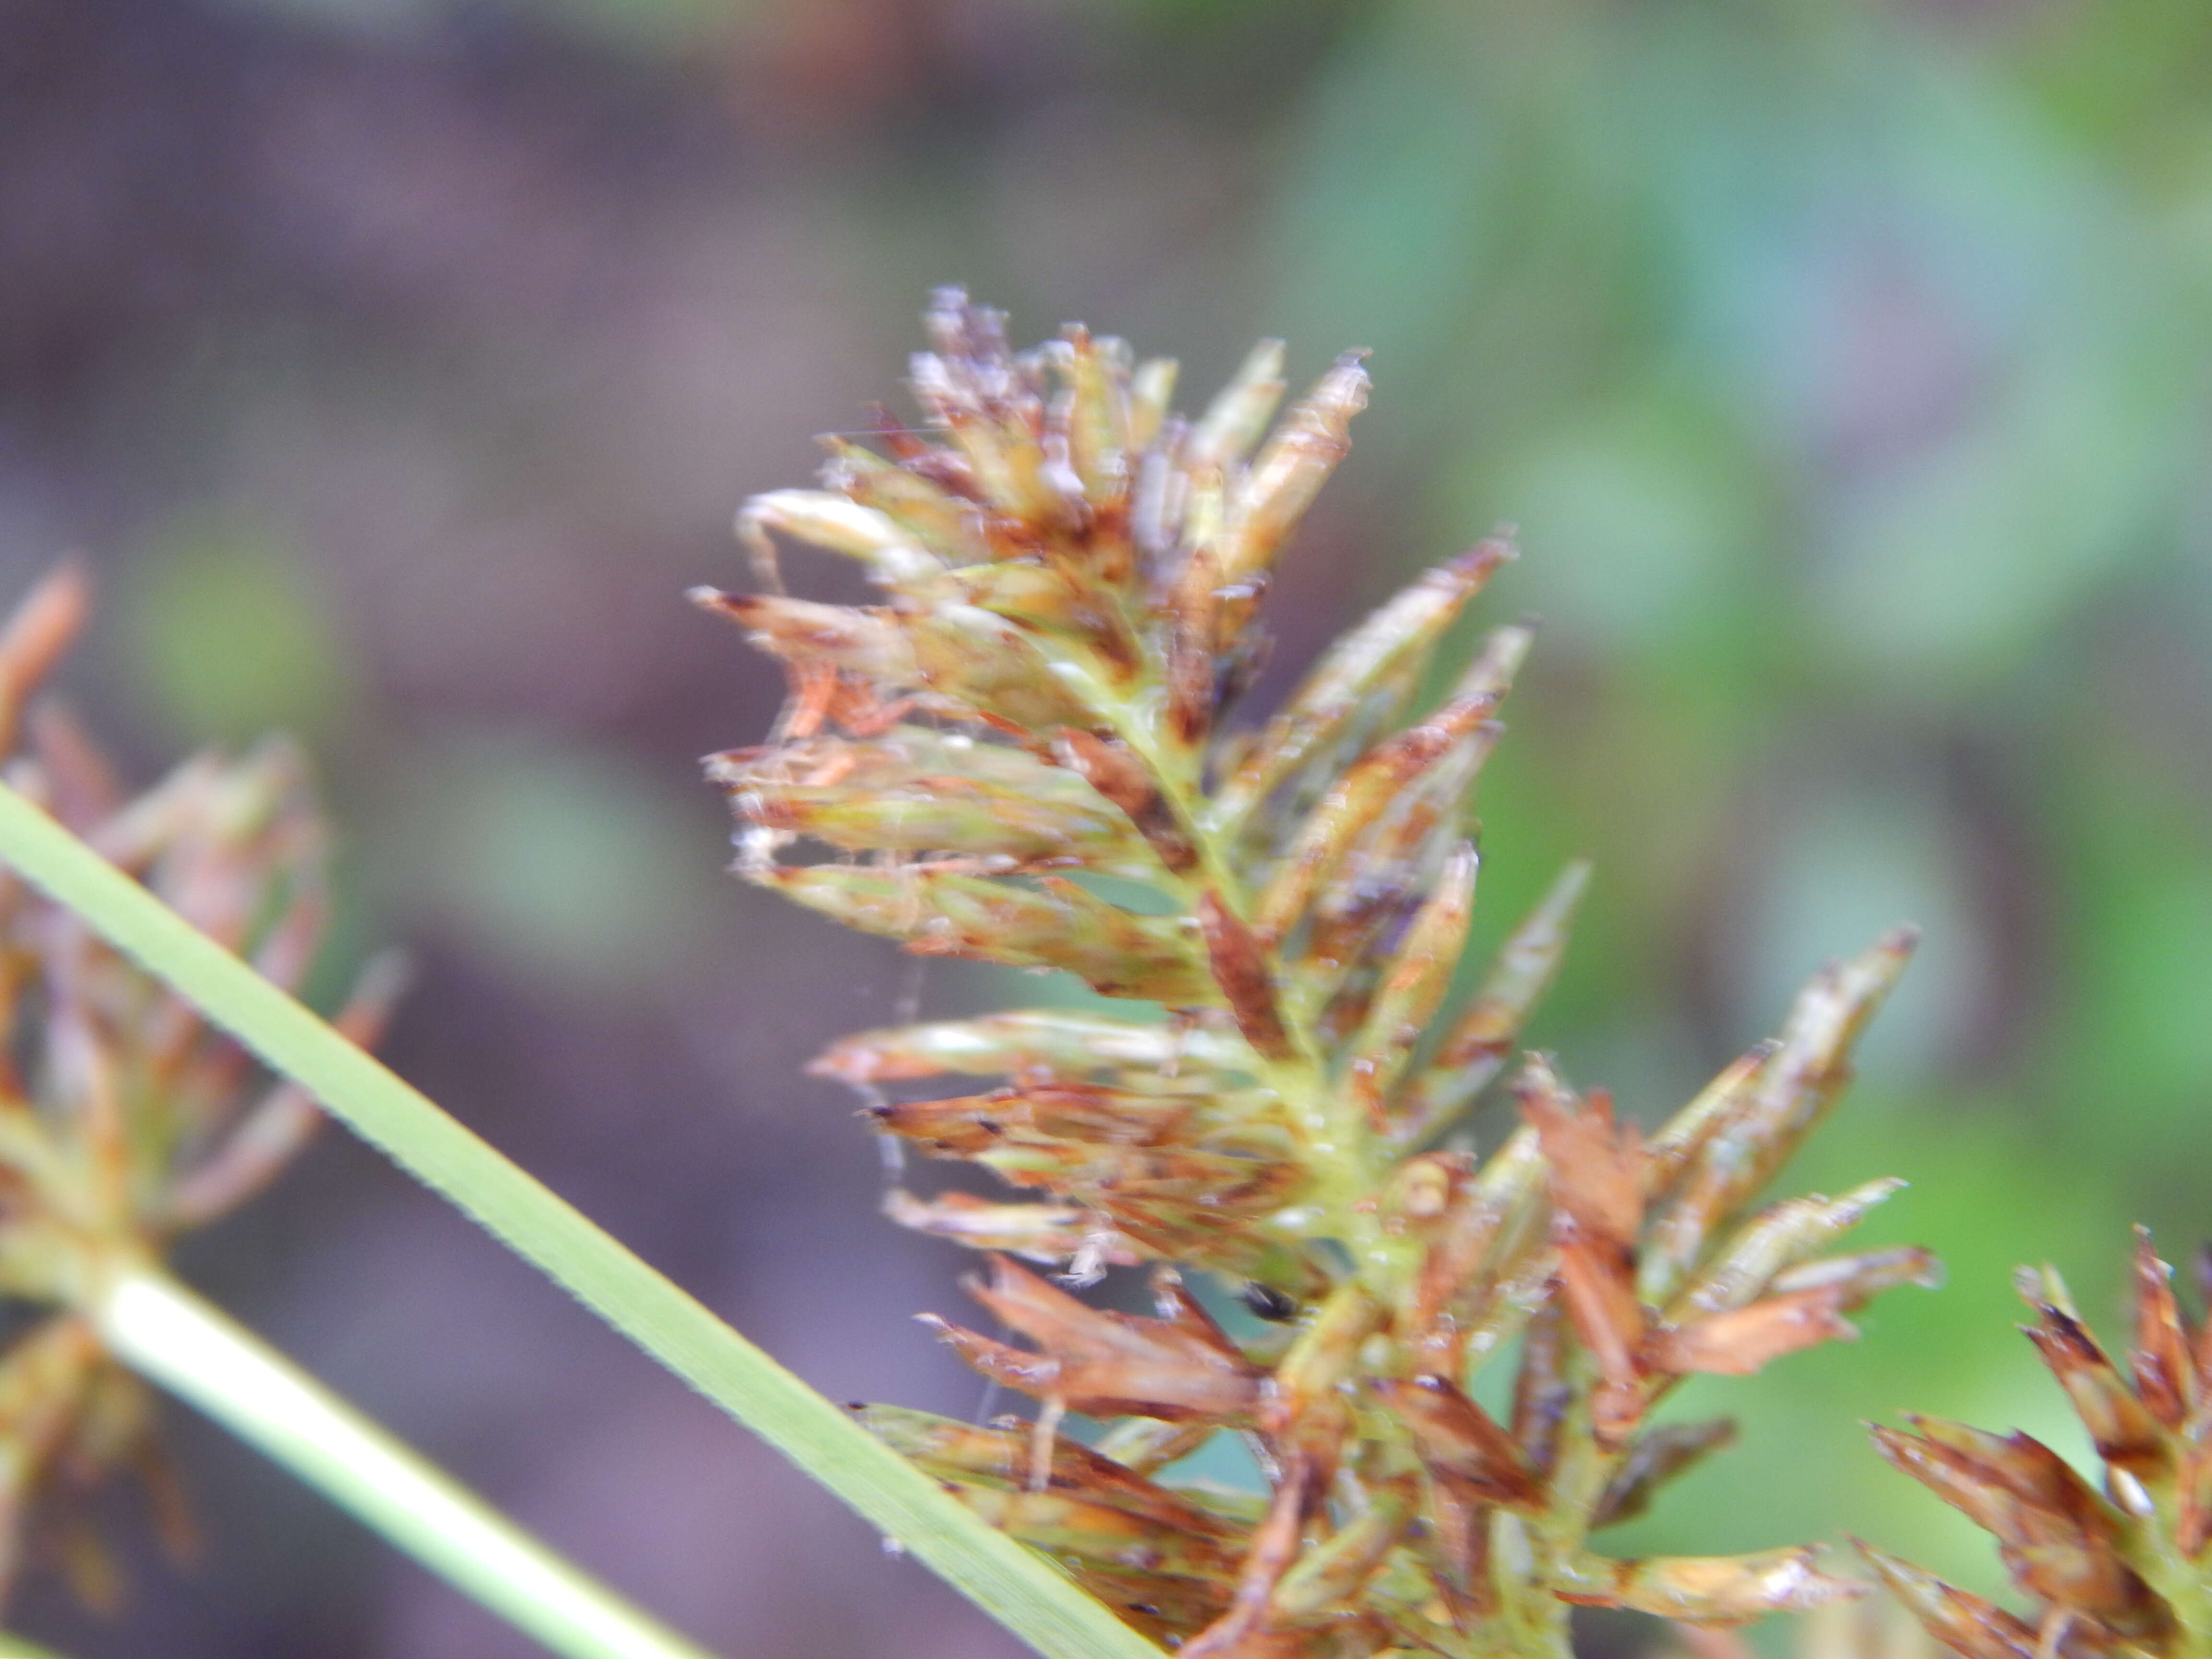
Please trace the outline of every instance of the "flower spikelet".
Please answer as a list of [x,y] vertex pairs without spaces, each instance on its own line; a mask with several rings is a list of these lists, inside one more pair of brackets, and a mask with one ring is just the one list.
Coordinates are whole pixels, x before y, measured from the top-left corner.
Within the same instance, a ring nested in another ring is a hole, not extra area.
[[[1846,1316],[1884,1288],[1933,1276],[1924,1251],[1829,1252],[1894,1182],[1759,1207],[1762,1192],[1848,1080],[1850,1044],[1911,953],[1905,930],[1814,978],[1784,1029],[1650,1133],[1531,1055],[1512,1079],[1523,1127],[1480,1162],[1454,1132],[1514,1061],[1522,1030],[1557,969],[1589,871],[1571,862],[1455,1006],[1480,874],[1469,805],[1533,634],[1502,626],[1431,696],[1439,642],[1514,550],[1494,537],[1428,570],[1328,648],[1264,723],[1231,719],[1266,653],[1262,602],[1300,516],[1344,456],[1370,387],[1359,353],[1341,356],[1285,411],[1282,347],[1265,342],[1196,419],[1170,411],[1176,368],[1073,325],[1034,352],[1011,350],[1001,317],[941,292],[911,375],[921,427],[883,418],[876,447],[833,440],[821,487],[757,496],[738,515],[758,591],[692,595],[783,665],[790,692],[769,741],[707,762],[736,813],[738,874],[910,951],[1067,972],[1128,1012],[1033,1009],[863,1032],[836,1043],[812,1068],[863,1091],[875,1128],[927,1156],[981,1164],[1017,1190],[1006,1200],[892,1193],[896,1219],[994,1253],[975,1292],[1006,1336],[932,1322],[970,1364],[1039,1403],[1035,1424],[974,1426],[870,1407],[865,1420],[997,1524],[1047,1552],[1135,1626],[1186,1655],[1243,1659],[1563,1650],[1571,1604],[1604,1604],[1722,1626],[1851,1594],[1800,1547],[1727,1558],[1612,1559],[1589,1548],[1592,1532],[1641,1511],[1663,1481],[1730,1437],[1727,1423],[1654,1423],[1651,1413],[1683,1375],[1747,1372],[1852,1328]],[[1217,1432],[1244,1437],[1267,1479],[1252,1496],[1178,1483],[1170,1467]],[[787,592],[782,557],[799,546],[858,565],[874,602],[830,605]],[[1152,1265],[1158,1316],[1097,1311],[1012,1259],[1085,1285],[1113,1267]],[[1517,1352],[1510,1414],[1476,1403],[1474,1372]],[[1210,1282],[1260,1318],[1224,1329],[1199,1298]],[[1066,1412],[1109,1419],[1090,1447],[1056,1431]]]

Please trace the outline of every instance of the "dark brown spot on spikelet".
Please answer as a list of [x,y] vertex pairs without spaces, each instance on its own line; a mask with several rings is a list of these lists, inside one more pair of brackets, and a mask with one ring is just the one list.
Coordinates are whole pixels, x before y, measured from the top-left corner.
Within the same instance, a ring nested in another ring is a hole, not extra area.
[[[1642,1510],[1665,1480],[1728,1438],[1726,1424],[1647,1425],[1650,1411],[1686,1372],[1750,1370],[1849,1328],[1842,1316],[1884,1287],[1929,1277],[1924,1252],[1821,1253],[1888,1188],[1752,1207],[1842,1088],[1850,1042],[1910,954],[1905,932],[1814,979],[1784,1029],[1650,1136],[1532,1061],[1516,1086],[1528,1126],[1487,1159],[1428,1149],[1510,1065],[1522,1028],[1556,969],[1590,872],[1576,862],[1515,930],[1462,1008],[1449,1008],[1479,885],[1468,810],[1531,631],[1497,629],[1432,705],[1419,702],[1438,641],[1513,550],[1496,538],[1436,567],[1341,638],[1264,725],[1238,728],[1231,704],[1262,657],[1261,601],[1300,514],[1346,452],[1368,380],[1357,353],[1339,359],[1269,432],[1284,388],[1281,347],[1266,343],[1194,421],[1169,412],[1174,368],[1075,327],[1030,354],[1010,350],[1000,319],[951,290],[935,297],[913,378],[921,429],[882,421],[884,454],[837,442],[822,488],[757,497],[738,520],[768,594],[701,597],[786,665],[792,697],[772,741],[708,763],[738,816],[741,874],[911,951],[1066,971],[1106,995],[1158,1005],[1127,1016],[1042,1009],[862,1033],[835,1046],[813,1069],[873,1091],[875,1127],[931,1155],[979,1163],[1027,1196],[892,1195],[890,1213],[926,1231],[1061,1266],[1073,1283],[1139,1260],[1210,1273],[1277,1322],[1232,1337],[1193,1297],[1201,1278],[1160,1278],[1158,1318],[1097,1310],[997,1254],[977,1294],[1020,1341],[939,1326],[975,1368],[1042,1403],[1036,1428],[983,1430],[873,1410],[868,1420],[1005,1528],[1046,1550],[1139,1630],[1202,1659],[1564,1651],[1570,1603],[1623,1605],[1691,1622],[1729,1623],[1852,1593],[1796,1549],[1735,1558],[1611,1560],[1589,1551],[1590,1532]],[[870,606],[822,606],[781,592],[779,539],[856,562],[881,592]],[[1178,1488],[1159,1472],[1218,1431],[1244,1437],[1267,1479],[1255,1495]],[[1474,1403],[1473,1374],[1522,1337],[1510,1422]],[[1066,1410],[1118,1419],[1091,1451],[1054,1433]]]

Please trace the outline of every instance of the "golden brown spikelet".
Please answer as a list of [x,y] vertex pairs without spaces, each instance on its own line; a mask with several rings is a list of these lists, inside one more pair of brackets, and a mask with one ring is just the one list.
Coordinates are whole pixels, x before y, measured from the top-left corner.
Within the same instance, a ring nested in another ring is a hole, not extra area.
[[[1590,872],[1571,862],[1457,1010],[1448,1006],[1481,882],[1468,807],[1531,632],[1497,629],[1435,702],[1419,701],[1438,641],[1513,551],[1494,538],[1427,572],[1333,646],[1264,725],[1238,730],[1231,709],[1262,655],[1261,601],[1298,517],[1344,454],[1369,386],[1358,354],[1340,358],[1269,432],[1283,390],[1281,347],[1267,343],[1194,421],[1167,411],[1173,369],[1078,327],[1024,355],[1007,348],[1002,319],[950,290],[935,297],[911,380],[926,430],[885,425],[884,454],[836,441],[822,488],[757,497],[738,520],[767,593],[699,596],[786,666],[791,695],[770,741],[709,762],[738,819],[739,874],[910,951],[1065,971],[1133,1006],[1127,1016],[1037,1009],[862,1033],[833,1046],[813,1069],[870,1091],[874,1127],[928,1154],[981,1164],[1022,1192],[1004,1200],[893,1194],[898,1219],[995,1252],[977,1297],[1027,1345],[938,1323],[971,1364],[1041,1402],[1036,1426],[985,1430],[870,1407],[866,1420],[1007,1530],[1047,1551],[1138,1629],[1199,1659],[1563,1651],[1571,1605],[1604,1604],[1718,1626],[1856,1593],[1795,1547],[1723,1559],[1609,1559],[1589,1541],[1730,1435],[1727,1423],[1650,1425],[1650,1413],[1684,1374],[1750,1371],[1831,1336],[1875,1291],[1933,1276],[1924,1251],[1824,1254],[1893,1183],[1754,1210],[1762,1191],[1841,1091],[1851,1042],[1911,954],[1904,930],[1814,978],[1784,1029],[1649,1135],[1534,1058],[1514,1085],[1527,1125],[1485,1162],[1434,1145],[1504,1071],[1558,963]],[[1120,1263],[1173,1264],[1158,1319],[1094,1310],[1006,1255],[1057,1264],[1078,1285]],[[1243,1436],[1267,1480],[1251,1497],[1178,1487],[1161,1471],[1215,1431]],[[872,605],[822,605],[782,592],[782,542],[855,562],[878,592]],[[1474,1402],[1473,1376],[1520,1340],[1512,1413],[1502,1423]],[[1207,1273],[1273,1325],[1232,1339],[1192,1295]],[[1054,1435],[1065,1411],[1115,1418],[1091,1452]]]

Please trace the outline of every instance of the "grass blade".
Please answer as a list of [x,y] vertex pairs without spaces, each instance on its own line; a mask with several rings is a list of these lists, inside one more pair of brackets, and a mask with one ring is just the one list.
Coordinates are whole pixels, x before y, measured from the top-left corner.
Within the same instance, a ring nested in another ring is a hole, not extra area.
[[279,1072],[306,1088],[340,1120],[455,1205],[690,1385],[766,1440],[1049,1659],[1159,1659],[1159,1651],[1023,1546],[988,1527],[833,1405],[422,1094],[195,929],[14,791],[0,785],[0,861],[66,907]]
[[94,1292],[86,1310],[116,1358],[191,1403],[338,1501],[411,1554],[565,1659],[708,1659],[703,1650],[652,1620],[562,1559],[193,1292],[160,1273],[136,1271],[116,1274]]

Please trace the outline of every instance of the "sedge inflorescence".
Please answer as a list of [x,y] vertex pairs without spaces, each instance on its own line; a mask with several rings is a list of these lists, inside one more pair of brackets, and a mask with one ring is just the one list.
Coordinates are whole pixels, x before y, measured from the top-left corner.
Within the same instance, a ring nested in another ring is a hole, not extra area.
[[[1996,1537],[2009,1578],[2033,1606],[2027,1620],[1862,1542],[1858,1547],[1892,1590],[1937,1638],[1969,1659],[2112,1659],[2124,1654],[2175,1659],[2212,1652],[2212,1577],[2204,1559],[2212,1537],[2212,1323],[2187,1316],[2147,1231],[2138,1229],[2132,1273],[2132,1334],[2124,1369],[2112,1360],[2081,1318],[2055,1267],[2019,1268],[2014,1282],[2033,1319],[2022,1328],[2062,1388],[2104,1468],[2101,1493],[2047,1445],[2021,1431],[2002,1436],[1945,1420],[1912,1416],[1907,1430],[1874,1429],[1877,1450]],[[2212,1298],[2212,1246],[2197,1261],[2201,1291]]]
[[[1730,1434],[1726,1422],[1654,1424],[1653,1409],[1688,1374],[1739,1374],[1851,1330],[1847,1316],[1881,1290],[1933,1276],[1925,1251],[1827,1252],[1895,1182],[1759,1206],[1762,1193],[1846,1083],[1850,1045],[1910,955],[1905,931],[1816,975],[1783,1026],[1649,1135],[1535,1054],[1512,1064],[1522,1024],[1554,971],[1589,872],[1571,864],[1455,1008],[1480,866],[1468,806],[1531,633],[1497,628],[1439,697],[1421,698],[1441,637],[1512,550],[1495,538],[1428,571],[1331,647],[1264,723],[1229,723],[1264,651],[1259,617],[1278,554],[1347,446],[1369,379],[1348,355],[1280,416],[1282,349],[1266,343],[1195,421],[1170,412],[1175,368],[1074,327],[1031,353],[1009,349],[1000,317],[945,292],[911,376],[921,428],[884,418],[878,447],[832,440],[823,488],[762,495],[738,515],[759,591],[694,593],[785,666],[790,693],[770,741],[708,762],[738,814],[740,873],[838,921],[931,954],[1066,972],[1128,1012],[1034,1009],[864,1032],[834,1045],[814,1069],[884,1095],[874,1125],[922,1154],[981,1164],[1014,1189],[1004,1200],[892,1194],[896,1219],[988,1252],[975,1293],[1003,1335],[933,1322],[969,1365],[1039,1402],[1034,1423],[969,1424],[878,1407],[864,1420],[995,1524],[1035,1546],[1139,1630],[1186,1656],[1274,1659],[1565,1651],[1571,1605],[1620,1606],[1695,1624],[1729,1624],[1854,1594],[1802,1547],[1736,1557],[1614,1559],[1591,1540]],[[790,597],[781,580],[780,540],[857,562],[880,598],[850,606]],[[1172,1465],[1222,1432],[1244,1437],[1267,1482],[1255,1495],[1177,1481]],[[1522,1124],[1486,1159],[1439,1143],[1506,1072]],[[1156,1316],[1100,1310],[1074,1292],[1109,1267],[1150,1267]],[[1268,1322],[1232,1337],[1198,1294],[1210,1279]],[[1510,1412],[1477,1404],[1473,1376],[1492,1361],[1514,1368]],[[1088,1444],[1059,1428],[1065,1413],[1103,1424]]]

